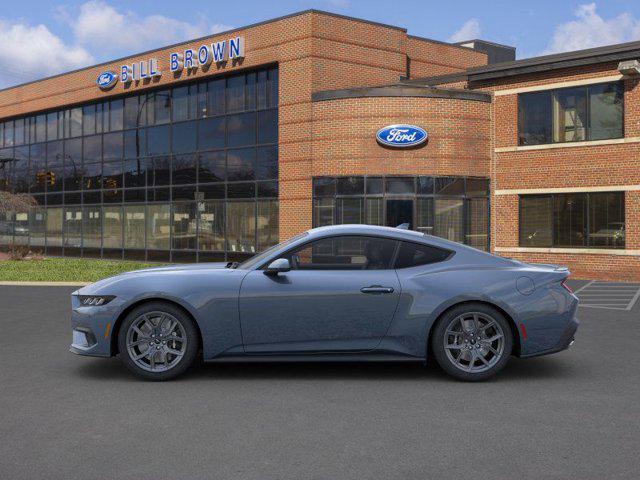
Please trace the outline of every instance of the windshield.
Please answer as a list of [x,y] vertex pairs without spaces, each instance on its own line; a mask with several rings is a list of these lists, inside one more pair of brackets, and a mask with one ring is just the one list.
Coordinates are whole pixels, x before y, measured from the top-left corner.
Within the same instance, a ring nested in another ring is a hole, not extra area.
[[276,251],[285,247],[308,235],[305,231],[304,233],[294,236],[274,246],[273,246],[241,263],[236,268],[243,269],[249,269],[254,267],[259,264],[265,259],[272,255]]

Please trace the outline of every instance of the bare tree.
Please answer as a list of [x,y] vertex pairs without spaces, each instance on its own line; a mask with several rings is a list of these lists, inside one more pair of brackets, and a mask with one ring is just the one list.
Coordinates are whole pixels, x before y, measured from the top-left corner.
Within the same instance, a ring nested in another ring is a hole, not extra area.
[[9,213],[20,212],[27,212],[38,204],[32,195],[20,193],[12,193],[5,191],[0,191],[0,215],[5,215]]
[[[38,204],[32,195],[21,193],[13,193],[5,191],[0,191],[0,218],[4,217],[8,220],[7,216],[13,213],[23,213],[28,212]],[[29,246],[25,245],[15,245],[14,238],[11,234],[11,239],[8,245],[6,246],[9,253],[9,258],[13,260],[21,260],[27,258],[32,258],[33,254]],[[8,223],[9,230],[4,233],[10,233],[14,228]]]

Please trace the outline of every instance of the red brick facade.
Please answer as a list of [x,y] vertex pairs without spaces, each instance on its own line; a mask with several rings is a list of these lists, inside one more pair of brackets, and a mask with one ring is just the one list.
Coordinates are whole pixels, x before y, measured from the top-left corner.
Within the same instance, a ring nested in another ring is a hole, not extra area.
[[[611,63],[508,78],[489,84],[473,85],[473,88],[493,92],[495,96],[492,103],[494,151],[491,166],[492,190],[492,249],[497,253],[527,261],[568,265],[575,276],[585,278],[640,280],[640,192],[636,191],[640,182],[640,82],[638,78],[624,78],[624,144],[617,140],[597,142],[590,146],[588,141],[578,146],[529,147],[518,149],[517,129],[518,121],[518,88],[536,86],[561,87],[569,82],[621,78],[615,63]],[[565,191],[590,191],[595,188],[625,191],[626,249],[618,252],[574,249],[534,249],[519,248],[518,193]]]

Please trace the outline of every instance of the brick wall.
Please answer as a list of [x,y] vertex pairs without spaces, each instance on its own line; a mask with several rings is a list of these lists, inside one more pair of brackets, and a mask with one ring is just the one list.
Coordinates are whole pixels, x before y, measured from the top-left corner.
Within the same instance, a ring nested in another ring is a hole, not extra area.
[[[640,136],[640,87],[638,79],[626,78],[624,82],[625,112],[625,137],[630,143],[535,149],[517,151],[517,94],[495,95],[492,105],[493,122],[492,133],[494,143],[498,150],[493,152],[492,167],[492,186],[494,190],[518,190],[552,188],[587,188],[591,187],[640,185],[640,143],[633,140]],[[516,251],[518,244],[518,195],[497,195],[492,198],[492,248],[498,248],[500,254],[532,262],[567,264],[576,277],[608,279],[640,280],[640,255],[636,254],[640,246],[640,196],[638,191],[625,191],[626,224],[626,255],[590,253],[539,253]],[[472,85],[474,89],[494,91],[596,78],[612,77],[619,74],[615,64],[603,64],[586,67],[559,70],[533,75],[525,75]]]
[[487,65],[487,55],[469,48],[446,44],[439,42],[412,36],[408,36],[406,49],[407,55],[410,60],[410,78],[419,78],[465,71],[469,67]]

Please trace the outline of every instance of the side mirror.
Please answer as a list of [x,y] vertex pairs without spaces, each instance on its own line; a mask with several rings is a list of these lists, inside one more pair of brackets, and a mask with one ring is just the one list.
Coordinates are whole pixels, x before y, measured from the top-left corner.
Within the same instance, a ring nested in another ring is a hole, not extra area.
[[284,258],[279,258],[270,263],[266,269],[264,270],[264,274],[269,275],[277,275],[278,273],[282,273],[290,271],[291,269],[290,263],[288,259]]

